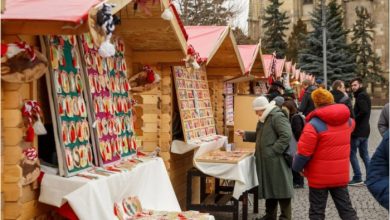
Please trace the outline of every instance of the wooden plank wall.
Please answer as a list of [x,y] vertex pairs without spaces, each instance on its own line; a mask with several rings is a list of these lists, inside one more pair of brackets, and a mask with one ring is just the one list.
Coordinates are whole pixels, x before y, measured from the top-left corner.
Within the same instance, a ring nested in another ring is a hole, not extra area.
[[[1,126],[2,130],[1,139],[1,169],[1,200],[2,204],[1,209],[1,219],[47,219],[49,215],[51,219],[59,217],[53,217],[53,208],[38,202],[39,189],[33,189],[31,185],[21,186],[20,182],[22,175],[22,170],[19,164],[22,157],[22,141],[25,129],[23,123],[22,115],[20,110],[24,99],[37,99],[38,90],[36,81],[31,83],[19,84],[13,84],[2,81],[1,84]],[[21,40],[25,41],[29,44],[39,47],[38,41],[36,36],[8,36],[2,36],[2,43],[13,42]],[[37,146],[37,139],[36,137],[34,146]]]
[[216,124],[217,134],[224,135],[225,135],[225,129],[224,108],[225,110],[224,103],[224,86],[223,77],[216,77],[208,76],[209,89],[213,112],[214,112],[214,116]]
[[22,149],[21,145],[24,134],[24,130],[23,121],[20,109],[23,99],[36,99],[36,90],[37,92],[36,82],[28,84],[19,84],[19,85],[2,82],[2,167],[2,200],[4,205],[2,208],[2,219],[45,219],[52,209],[53,208],[38,202],[39,189],[33,189],[32,185],[21,186],[20,182],[22,174],[22,170],[19,165],[22,154]]

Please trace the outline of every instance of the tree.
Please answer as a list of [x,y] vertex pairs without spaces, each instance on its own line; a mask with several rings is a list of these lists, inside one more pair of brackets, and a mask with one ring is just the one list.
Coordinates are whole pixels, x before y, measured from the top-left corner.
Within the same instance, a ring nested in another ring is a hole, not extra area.
[[307,26],[300,18],[294,26],[293,25],[293,30],[289,38],[288,39],[288,47],[286,53],[286,55],[287,59],[292,61],[292,63],[296,63],[298,60],[298,52],[306,47],[307,27]]
[[237,44],[241,45],[248,44],[257,44],[258,42],[258,41],[250,39],[239,27],[237,27],[233,29],[233,33],[235,37]]
[[178,3],[181,14],[180,16],[185,26],[186,25],[228,25],[229,23],[234,17],[238,13],[235,7],[231,5],[229,0],[176,0],[177,4]]
[[261,27],[265,28],[264,36],[262,40],[262,47],[266,53],[272,53],[276,50],[277,57],[280,58],[284,57],[287,47],[287,43],[283,40],[286,36],[284,31],[288,29],[288,25],[289,23],[288,18],[286,12],[280,12],[279,9],[283,2],[279,2],[279,0],[268,0],[272,3],[265,9],[265,16],[263,17],[264,23]]
[[[355,70],[356,66],[355,61],[355,57],[353,54],[351,45],[347,44],[347,35],[348,31],[343,28],[343,19],[341,7],[335,0],[331,0],[325,8],[325,13],[326,21],[325,25],[326,29],[327,65],[327,73],[328,85],[335,80],[340,79],[348,82],[356,76]],[[318,4],[311,15],[313,17],[311,23],[314,29],[314,31],[309,34],[306,40],[307,44],[307,47],[299,51],[298,62],[300,68],[307,73],[312,74],[318,78],[323,78],[323,52],[322,29],[322,13],[320,5]]]
[[372,44],[375,25],[371,18],[371,16],[366,8],[361,6],[355,8],[357,19],[353,27],[353,34],[352,41],[353,49],[356,55],[356,62],[357,64],[356,73],[361,77],[367,82],[384,82],[385,80],[382,75],[384,71],[381,66],[380,57],[375,54],[372,48]]

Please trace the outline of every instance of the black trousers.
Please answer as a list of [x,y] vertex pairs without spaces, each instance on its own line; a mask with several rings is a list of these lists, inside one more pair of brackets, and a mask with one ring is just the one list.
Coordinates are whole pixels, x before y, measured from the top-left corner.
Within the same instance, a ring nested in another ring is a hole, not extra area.
[[328,192],[330,193],[337,209],[339,215],[342,220],[357,220],[358,218],[356,212],[352,206],[350,199],[348,190],[347,186],[341,187],[322,189],[309,188],[309,199],[310,203],[309,216],[310,220],[325,220],[325,210],[327,202],[328,196]]
[[266,215],[261,219],[266,220],[276,220],[277,218],[277,212],[278,204],[280,205],[281,213],[279,217],[279,220],[291,220],[291,200],[290,198],[288,199],[266,199]]

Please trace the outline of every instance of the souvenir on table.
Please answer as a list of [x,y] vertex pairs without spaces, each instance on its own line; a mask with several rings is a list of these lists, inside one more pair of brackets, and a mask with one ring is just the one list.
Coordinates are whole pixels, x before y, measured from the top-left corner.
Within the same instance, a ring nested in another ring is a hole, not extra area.
[[244,158],[248,156],[253,154],[253,152],[249,151],[238,151],[240,150],[234,151],[222,151],[218,149],[205,154],[198,157],[196,159],[197,162],[203,162],[222,163],[237,163]]
[[[131,82],[127,79],[127,75],[124,54],[124,43],[119,39],[112,39],[116,49],[115,56],[104,58],[99,55],[98,48],[92,42],[90,34],[82,34],[81,41],[84,46],[83,49],[84,56],[88,59],[87,66],[87,73],[88,77],[85,77],[90,88],[88,94],[92,101],[92,116],[96,126],[94,128],[97,135],[96,141],[99,164],[106,165],[120,160],[125,157],[133,155],[136,151],[136,145],[133,149],[129,147],[129,139],[132,140],[134,134],[133,121],[133,108],[134,102],[129,94],[131,87]],[[155,80],[155,76],[148,75],[151,69],[145,68],[145,74]]]
[[76,36],[49,36],[50,61],[53,72],[52,77],[54,96],[54,103],[57,103],[57,110],[56,114],[58,118],[58,124],[60,131],[59,136],[60,146],[57,146],[58,157],[62,159],[63,169],[59,170],[61,175],[70,176],[75,175],[80,172],[93,166],[93,163],[88,163],[88,150],[85,146],[91,146],[89,135],[89,126],[87,118],[87,112],[84,96],[84,87],[80,70],[80,58],[77,43]]
[[197,69],[189,73],[185,67],[175,66],[173,70],[174,71],[173,76],[174,74],[177,95],[178,103],[180,107],[180,113],[182,121],[182,126],[185,139],[187,143],[197,143],[202,142],[202,139],[208,136],[216,135],[215,130],[215,124],[209,122],[214,121],[211,105],[207,80],[205,71],[202,69]]

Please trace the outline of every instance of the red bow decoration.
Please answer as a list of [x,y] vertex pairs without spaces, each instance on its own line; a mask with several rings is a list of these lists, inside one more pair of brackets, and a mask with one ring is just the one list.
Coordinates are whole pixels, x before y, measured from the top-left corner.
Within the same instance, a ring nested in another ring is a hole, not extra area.
[[149,83],[153,83],[155,80],[155,78],[154,74],[155,74],[153,70],[149,65],[145,65],[143,68],[143,72],[144,70],[147,74],[147,82]]
[[[30,59],[30,61],[33,61],[36,57],[36,55],[33,48],[25,42],[21,41],[22,42],[18,42],[7,44],[1,44],[1,57],[6,56],[8,57],[6,58],[10,58],[21,52],[25,51],[28,55]],[[8,56],[7,54],[8,52]]]
[[33,120],[33,116],[39,115],[41,114],[41,110],[40,105],[37,101],[33,100],[26,100],[24,104],[21,111],[23,116],[28,118],[30,124],[32,124]]
[[26,159],[32,160],[36,159],[38,156],[37,150],[33,147],[30,147],[24,150],[23,151],[24,155],[28,158]]

